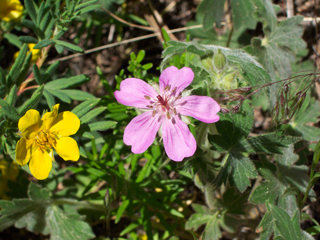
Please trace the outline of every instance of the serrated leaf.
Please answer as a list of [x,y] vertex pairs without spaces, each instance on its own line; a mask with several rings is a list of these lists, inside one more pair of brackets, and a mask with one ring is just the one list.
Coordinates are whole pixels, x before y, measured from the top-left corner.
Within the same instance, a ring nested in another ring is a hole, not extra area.
[[75,86],[82,84],[90,80],[90,79],[88,76],[84,75],[77,75],[79,76],[75,76],[68,78],[63,78],[52,81],[51,81],[45,85],[45,89],[56,90],[63,89],[68,87]]
[[80,104],[71,111],[78,116],[80,119],[83,116],[92,109],[99,103],[100,99],[99,98],[95,98],[86,101]]
[[275,11],[272,2],[269,0],[253,0],[254,5],[256,6],[256,10],[254,13],[255,18],[259,21],[262,21],[265,28],[267,27],[272,31],[276,28],[277,20],[276,12]]
[[272,233],[274,228],[274,224],[272,220],[272,215],[268,210],[264,215],[256,230],[257,233],[260,233],[260,240],[268,240]]
[[244,192],[245,191],[247,187],[251,185],[250,178],[255,178],[258,176],[255,168],[252,162],[249,158],[242,156],[239,154],[231,153],[227,161],[229,162],[232,167],[232,171],[230,175],[231,181],[239,190],[240,192]]
[[50,191],[31,182],[28,191],[29,199],[14,199],[11,201],[0,200],[0,205],[1,209],[0,214],[0,231],[1,231],[13,225],[17,228],[25,228],[30,231],[37,233],[42,233],[45,235],[50,234],[52,239],[58,240],[62,239],[67,240],[80,239],[78,240],[89,239],[95,237],[89,224],[81,220],[79,214],[68,215],[59,208],[54,201],[50,200]]
[[60,239],[69,240],[73,240],[77,239],[80,240],[87,239],[91,239],[95,237],[93,233],[89,224],[81,220],[74,216],[65,214],[59,207],[53,205],[48,207],[46,213],[48,217],[47,223],[50,228],[51,240],[62,240]]
[[304,48],[306,45],[301,38],[303,32],[303,28],[298,25],[303,19],[301,16],[290,18],[278,24],[278,26],[272,30],[272,32],[263,39],[257,38],[253,38],[251,42],[251,46],[245,48],[247,52],[258,57],[259,61],[267,70],[271,75],[274,81],[278,73],[281,79],[288,78],[291,72],[291,64],[295,59],[295,53],[300,49]]
[[270,133],[268,134],[260,135],[260,136],[243,140],[233,147],[233,151],[252,153],[257,153],[274,154],[278,153],[278,154],[282,153],[281,148],[284,147],[288,147],[288,145],[295,143],[301,140],[302,139],[298,137],[284,136],[285,135],[279,136],[278,137],[276,133]]
[[218,1],[214,0],[205,0],[200,3],[200,4],[197,11],[198,14],[202,14],[204,15],[203,20],[203,28],[206,32],[207,31],[212,28],[213,28],[213,25],[215,22],[218,28],[221,26],[221,22],[224,11],[223,10],[225,0]]
[[261,183],[258,187],[254,189],[252,193],[250,194],[249,201],[255,204],[263,204],[267,201],[274,203],[275,201],[278,197],[282,188],[283,190],[283,187],[279,181],[275,180],[271,181],[266,181]]
[[[253,13],[255,9],[255,7],[252,2],[252,0],[231,0],[232,15],[233,23],[235,30],[243,29],[244,28],[255,29],[257,22],[253,17]],[[222,1],[217,1],[220,2]]]
[[187,221],[185,227],[186,230],[192,230],[197,231],[197,230],[200,226],[205,224],[209,222],[210,219],[211,221],[212,215],[208,214],[198,213],[194,213],[196,214],[192,214]]
[[56,44],[64,47],[68,49],[77,53],[83,53],[84,51],[83,49],[76,45],[63,41],[59,40],[55,40]]
[[219,226],[218,217],[217,217],[219,213],[218,212],[214,214],[208,222],[205,228],[204,233],[204,240],[219,240],[221,237],[221,232]]
[[274,220],[274,224],[277,229],[283,238],[289,240],[300,240],[299,236],[296,236],[295,233],[294,227],[291,221],[290,217],[287,212],[282,209],[281,208],[271,204],[269,204],[269,208],[271,213]]

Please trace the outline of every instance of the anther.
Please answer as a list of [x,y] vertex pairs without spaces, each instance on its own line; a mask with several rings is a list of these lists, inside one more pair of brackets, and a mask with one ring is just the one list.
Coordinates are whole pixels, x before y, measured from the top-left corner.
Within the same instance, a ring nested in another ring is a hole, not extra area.
[[150,96],[146,95],[144,95],[144,98],[148,100],[152,99],[151,98]]
[[173,108],[173,111],[176,116],[177,114],[176,108]]
[[168,119],[171,119],[171,116],[169,112],[168,111],[166,115]]
[[155,109],[152,113],[152,117],[154,117],[156,113],[156,111]]
[[165,92],[166,90],[170,90],[170,86],[168,85],[164,88]]
[[177,87],[175,87],[172,92],[173,93],[175,93],[177,89]]

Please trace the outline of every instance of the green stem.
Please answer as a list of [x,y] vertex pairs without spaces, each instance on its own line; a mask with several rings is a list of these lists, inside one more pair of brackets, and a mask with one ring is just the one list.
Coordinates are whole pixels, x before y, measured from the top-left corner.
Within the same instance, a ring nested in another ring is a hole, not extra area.
[[232,25],[230,32],[228,36],[228,40],[227,41],[226,47],[229,47],[230,45],[231,40],[233,33],[234,29]]

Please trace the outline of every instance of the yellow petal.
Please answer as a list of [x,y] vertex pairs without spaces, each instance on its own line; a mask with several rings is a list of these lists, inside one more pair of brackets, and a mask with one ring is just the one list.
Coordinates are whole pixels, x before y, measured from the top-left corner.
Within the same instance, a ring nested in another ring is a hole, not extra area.
[[62,137],[70,136],[71,135],[75,134],[78,130],[80,126],[80,121],[78,117],[73,113],[69,111],[66,111],[59,114],[58,115],[52,124],[52,127],[50,128],[50,132],[55,133],[59,136]]
[[52,159],[49,154],[48,152],[43,152],[38,148],[32,152],[32,156],[29,165],[30,171],[31,173],[36,179],[41,180],[46,179],[48,176],[51,170],[52,166]]
[[31,157],[31,154],[32,140],[28,140],[25,138],[21,138],[17,143],[16,148],[16,152],[15,156],[16,158],[16,162],[20,165],[26,165],[29,161]]
[[41,120],[42,120],[42,124],[41,128],[44,130],[48,130],[51,127],[52,123],[56,118],[58,114],[59,106],[59,104],[56,104],[53,108],[52,112],[48,112],[44,114]]
[[30,133],[37,131],[39,129],[40,121],[40,116],[39,112],[33,109],[29,110],[28,110],[24,116],[19,119],[18,126],[19,130],[21,131],[23,136],[28,137]]
[[65,160],[77,161],[79,158],[80,157],[79,150],[77,143],[73,138],[69,137],[63,137],[59,139],[58,139],[56,144],[55,149],[59,156],[63,158]]

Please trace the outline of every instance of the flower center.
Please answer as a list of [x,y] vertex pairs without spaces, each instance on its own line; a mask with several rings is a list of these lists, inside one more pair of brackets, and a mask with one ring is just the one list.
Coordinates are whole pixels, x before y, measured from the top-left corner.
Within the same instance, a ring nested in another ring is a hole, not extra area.
[[57,137],[55,134],[45,131],[38,131],[34,139],[34,142],[38,148],[39,147],[42,151],[48,151],[53,148],[56,144],[56,141]]
[[159,95],[155,98],[145,95],[144,97],[148,100],[150,100],[150,105],[147,105],[147,108],[149,108],[153,109],[153,115],[154,117],[156,113],[163,115],[167,115],[165,116],[170,120],[172,115],[177,115],[177,112],[174,104],[176,100],[181,98],[181,94],[180,93],[178,97],[175,96],[176,90],[178,88],[174,88],[171,92],[170,90],[170,86],[166,86],[161,94],[162,95]]

